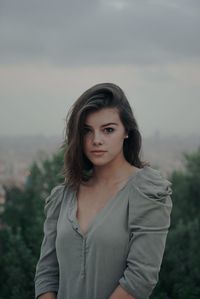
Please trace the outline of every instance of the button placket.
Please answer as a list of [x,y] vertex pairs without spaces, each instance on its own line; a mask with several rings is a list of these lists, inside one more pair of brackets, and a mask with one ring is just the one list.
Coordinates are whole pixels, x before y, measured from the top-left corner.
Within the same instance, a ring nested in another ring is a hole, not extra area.
[[80,272],[81,278],[85,278],[86,271],[85,266],[86,268],[86,253],[87,249],[86,244],[86,236],[82,233],[78,222],[76,216],[76,212],[77,208],[75,200],[75,197],[72,197],[71,200],[68,211],[68,218],[71,223],[73,229],[82,240],[81,258],[81,267]]
[[86,239],[87,238],[83,237],[82,244],[82,257],[81,272],[81,277],[84,278],[85,278],[86,270],[85,268],[86,264]]

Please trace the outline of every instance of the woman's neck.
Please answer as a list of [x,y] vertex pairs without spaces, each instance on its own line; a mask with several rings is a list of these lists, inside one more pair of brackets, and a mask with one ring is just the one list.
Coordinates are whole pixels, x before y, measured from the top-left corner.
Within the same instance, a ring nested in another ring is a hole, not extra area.
[[98,166],[94,167],[93,180],[98,184],[105,184],[109,185],[109,184],[119,180],[119,181],[125,179],[131,175],[134,171],[135,167],[127,162],[128,161],[124,160],[119,163],[115,164],[113,163],[102,166]]

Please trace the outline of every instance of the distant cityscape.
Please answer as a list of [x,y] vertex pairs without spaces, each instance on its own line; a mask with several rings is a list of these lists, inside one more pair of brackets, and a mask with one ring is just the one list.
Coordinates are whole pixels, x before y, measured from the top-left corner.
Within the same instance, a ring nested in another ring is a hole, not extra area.
[[[42,135],[36,136],[8,137],[5,136],[0,137],[0,186],[10,186],[14,185],[23,188],[24,184],[29,173],[31,164],[35,161],[42,160],[54,154],[58,150],[62,143],[62,139],[58,136],[47,137]],[[169,176],[173,170],[184,170],[184,158],[183,153],[185,152],[190,153],[196,151],[200,145],[200,136],[192,135],[184,137],[176,136],[163,137],[157,132],[152,136],[147,138],[143,138],[142,156],[142,160],[149,161],[152,167],[158,168],[165,176]]]

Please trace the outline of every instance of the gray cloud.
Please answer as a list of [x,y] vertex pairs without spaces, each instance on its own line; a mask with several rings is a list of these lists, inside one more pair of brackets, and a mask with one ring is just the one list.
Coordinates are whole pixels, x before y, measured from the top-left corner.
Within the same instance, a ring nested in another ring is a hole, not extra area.
[[0,0],[0,64],[45,62],[44,63],[61,65],[116,64],[124,63],[135,64],[149,64],[199,60],[200,52],[200,41],[199,36],[200,20],[199,16],[200,2],[196,0],[183,1],[175,0],[171,1],[157,0],[148,1],[122,0],[91,0],[55,1],[45,0],[41,1],[35,0],[28,1],[24,0],[8,1]]

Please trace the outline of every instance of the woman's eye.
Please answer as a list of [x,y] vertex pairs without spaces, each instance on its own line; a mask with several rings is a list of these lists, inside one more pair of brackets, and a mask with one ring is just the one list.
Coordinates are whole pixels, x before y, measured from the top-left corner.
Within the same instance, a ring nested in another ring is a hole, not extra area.
[[91,133],[91,129],[86,127],[84,129],[84,135]]
[[108,133],[108,134],[113,132],[115,130],[113,128],[109,127],[107,128],[105,128],[105,132]]

